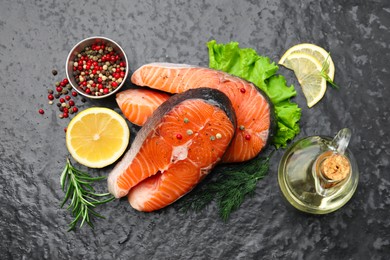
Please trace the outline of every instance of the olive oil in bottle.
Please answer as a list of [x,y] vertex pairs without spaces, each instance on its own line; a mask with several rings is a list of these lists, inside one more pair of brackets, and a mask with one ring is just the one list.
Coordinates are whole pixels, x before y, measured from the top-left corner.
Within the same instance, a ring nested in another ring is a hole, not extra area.
[[332,212],[343,206],[352,196],[356,189],[358,182],[358,170],[356,162],[351,152],[347,148],[352,132],[348,129],[341,129],[333,139],[325,136],[314,136],[303,138],[292,145],[285,153],[280,162],[278,172],[278,179],[281,190],[287,200],[296,208],[302,211],[315,214],[324,214]]

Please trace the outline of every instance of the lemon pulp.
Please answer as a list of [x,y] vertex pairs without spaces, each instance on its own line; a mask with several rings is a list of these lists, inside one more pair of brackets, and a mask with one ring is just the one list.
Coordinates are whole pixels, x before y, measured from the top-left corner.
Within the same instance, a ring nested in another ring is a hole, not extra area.
[[129,142],[130,134],[126,121],[117,113],[111,109],[99,107],[95,107],[84,110],[72,119],[68,126],[66,134],[66,144],[70,153],[75,160],[84,165],[93,168],[101,168],[109,165],[115,162],[125,151]]
[[307,43],[303,43],[294,46],[287,50],[279,61],[279,64],[284,66],[289,69],[293,70],[302,88],[305,98],[306,98],[308,107],[312,107],[322,99],[326,91],[327,80],[321,75],[321,71],[324,71],[332,81],[334,78],[335,68],[332,60],[328,52],[327,52],[322,48],[316,45]]

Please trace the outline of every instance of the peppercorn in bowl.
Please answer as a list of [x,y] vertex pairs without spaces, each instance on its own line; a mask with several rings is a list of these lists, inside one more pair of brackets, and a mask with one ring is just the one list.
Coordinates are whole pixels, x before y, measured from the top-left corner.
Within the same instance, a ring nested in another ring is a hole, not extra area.
[[128,61],[124,50],[114,41],[104,37],[96,36],[94,37],[86,38],[75,45],[70,52],[66,61],[66,73],[70,83],[75,90],[82,95],[94,99],[98,99],[110,96],[118,91],[123,85],[128,74]]

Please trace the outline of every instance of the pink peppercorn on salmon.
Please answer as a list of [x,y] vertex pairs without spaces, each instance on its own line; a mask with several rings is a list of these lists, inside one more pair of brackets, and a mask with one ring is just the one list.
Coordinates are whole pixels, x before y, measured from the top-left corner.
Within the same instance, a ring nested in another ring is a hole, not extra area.
[[141,86],[147,86],[151,88],[170,93],[180,93],[190,89],[205,87],[217,89],[226,94],[232,103],[237,117],[237,128],[231,144],[223,157],[222,161],[226,163],[241,162],[254,158],[258,155],[270,140],[273,126],[272,106],[266,95],[251,83],[239,78],[220,71],[188,65],[164,63],[153,63],[142,66],[132,74],[131,81],[135,84]]
[[172,203],[191,190],[205,177],[222,158],[234,135],[236,124],[235,113],[230,101],[225,94],[217,90],[208,88],[192,89],[173,96],[161,105],[146,122],[137,134],[129,150],[108,176],[108,190],[117,198],[122,197],[128,194],[128,199],[132,207],[140,211],[152,211],[160,209]]
[[119,92],[116,96],[116,101],[118,105],[122,112],[129,121],[134,124],[141,126],[146,122],[147,118],[151,116],[154,111],[164,102],[171,96],[166,93],[160,92],[152,90],[144,89],[129,89],[124,91]]

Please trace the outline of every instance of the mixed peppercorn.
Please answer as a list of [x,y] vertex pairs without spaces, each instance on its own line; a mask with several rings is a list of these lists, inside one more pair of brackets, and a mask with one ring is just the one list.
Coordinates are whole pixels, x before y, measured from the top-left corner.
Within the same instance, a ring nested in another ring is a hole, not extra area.
[[[69,116],[76,113],[80,110],[76,105],[76,98],[79,93],[84,93],[88,96],[102,96],[110,94],[118,88],[125,79],[127,72],[127,65],[125,60],[111,45],[104,43],[97,43],[86,47],[80,52],[76,54],[72,61],[73,67],[70,77],[73,85],[77,84],[77,91],[74,91],[68,79],[66,78],[59,82],[56,82],[54,89],[47,89],[47,97],[50,105],[56,104],[60,112],[58,116],[60,119],[71,117]],[[38,108],[38,114],[45,115],[44,108]],[[57,75],[58,71],[54,69],[51,72],[53,76]],[[81,102],[85,103],[87,101],[85,97],[81,97]],[[68,129],[64,128],[65,133]]]
[[[55,99],[59,100],[56,104],[58,109],[61,113],[59,114],[59,118],[68,118],[70,114],[78,113],[78,108],[76,105],[74,98],[78,96],[78,94],[76,91],[72,91],[72,88],[67,78],[66,78],[61,81],[55,83],[55,90],[49,89],[47,90],[48,96],[47,96],[50,105],[54,104]],[[38,112],[43,115],[45,110],[39,108]],[[83,97],[81,100],[83,103],[87,100]],[[53,73],[53,75],[55,74],[57,73]]]
[[95,44],[86,47],[79,53],[75,57],[73,61],[73,75],[80,91],[93,96],[101,96],[106,95],[114,91],[124,80],[126,73],[126,62],[122,60],[121,56],[111,46],[107,46],[103,43],[99,44]]
[[[122,60],[121,56],[115,51],[113,47],[105,45],[104,43],[100,43],[85,47],[79,54],[78,52],[73,61],[73,75],[79,90],[89,95],[98,96],[106,95],[112,92],[123,82],[126,75],[126,62]],[[60,112],[59,118],[68,118],[70,115],[78,112],[74,98],[79,94],[73,90],[67,78],[66,78],[55,84],[55,89],[48,89],[48,96],[49,104],[52,105],[57,100],[56,104]],[[42,108],[37,111],[42,115],[45,113]],[[58,74],[57,70],[51,70],[54,76]],[[86,100],[84,97],[80,100],[84,103]]]

